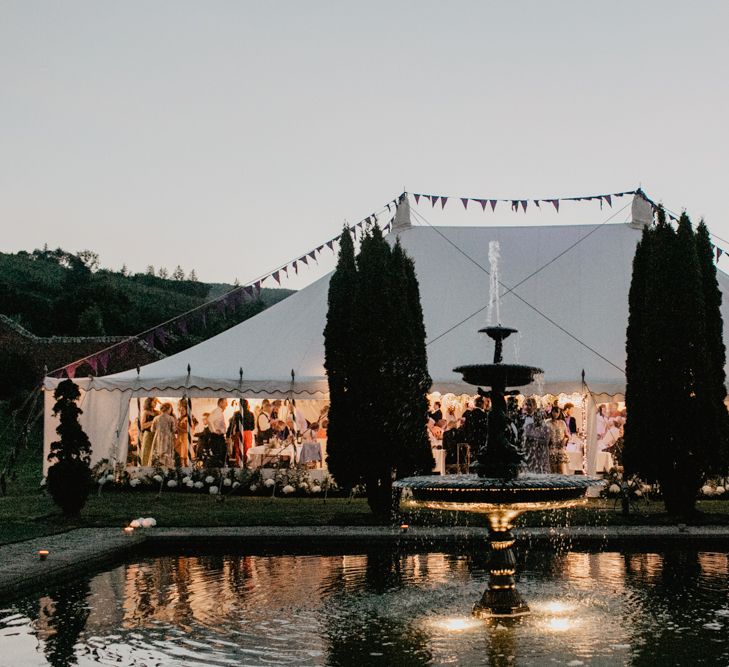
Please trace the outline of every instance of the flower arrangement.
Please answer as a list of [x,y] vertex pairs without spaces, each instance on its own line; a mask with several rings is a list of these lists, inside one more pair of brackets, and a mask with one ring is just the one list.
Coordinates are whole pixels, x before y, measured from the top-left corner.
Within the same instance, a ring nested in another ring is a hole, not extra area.
[[129,466],[104,459],[96,464],[92,470],[92,478],[100,493],[102,488],[106,491],[152,491],[160,493],[204,493],[217,496],[230,495],[254,495],[292,497],[322,496],[338,489],[328,474],[311,478],[311,470],[295,468],[261,469],[252,470],[241,468],[165,468],[158,464],[150,467]]

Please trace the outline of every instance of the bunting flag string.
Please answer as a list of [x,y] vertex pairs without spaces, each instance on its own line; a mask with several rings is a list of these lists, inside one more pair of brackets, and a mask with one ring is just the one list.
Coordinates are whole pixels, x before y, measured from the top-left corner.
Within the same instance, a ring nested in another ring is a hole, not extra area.
[[[308,267],[310,259],[318,264],[318,257],[326,246],[333,254],[341,236],[341,233],[299,257],[244,285],[238,286],[220,296],[151,328],[68,364],[50,372],[49,376],[74,377],[78,368],[84,364],[90,367],[95,376],[99,371],[106,374],[112,355],[123,357],[133,342],[141,342],[151,347],[157,342],[164,346],[175,331],[184,335],[188,333],[190,323],[196,320],[207,326],[207,314],[214,308],[222,315],[237,305],[242,305],[248,300],[256,300],[260,295],[263,283],[271,278],[280,287],[283,272],[289,277],[289,268],[298,276],[300,263]],[[358,233],[361,238],[370,227],[378,222],[378,213],[395,210],[398,204],[407,194],[403,193],[388,202],[377,212],[371,214],[350,227],[356,241]],[[394,217],[386,227],[387,231],[391,228]],[[441,199],[444,209],[447,197]]]
[[[550,203],[558,213],[561,202],[570,201],[580,202],[585,201],[598,201],[602,209],[603,203],[611,207],[614,198],[641,193],[640,189],[604,194],[572,197],[550,198],[531,198],[521,199],[458,197],[466,211],[470,202],[477,202],[485,212],[488,205],[493,213],[498,203],[508,203],[513,212],[526,212],[530,203],[541,209],[541,203]],[[433,209],[439,201],[442,211],[445,207],[451,197],[442,195],[411,193],[417,206],[422,198],[427,199]]]

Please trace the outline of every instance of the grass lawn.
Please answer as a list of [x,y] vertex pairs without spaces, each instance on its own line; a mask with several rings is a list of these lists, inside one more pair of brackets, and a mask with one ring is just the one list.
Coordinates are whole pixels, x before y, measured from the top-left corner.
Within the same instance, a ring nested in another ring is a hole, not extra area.
[[[40,455],[29,448],[17,466],[17,476],[8,487],[8,496],[0,497],[0,544],[66,531],[77,527],[100,526],[122,526],[138,516],[154,516],[160,526],[202,526],[373,525],[378,523],[370,512],[365,499],[328,498],[325,503],[321,497],[299,498],[228,496],[222,502],[207,494],[164,492],[159,500],[153,491],[104,491],[100,494],[92,493],[80,516],[73,519],[64,518],[47,495],[38,490],[40,475]],[[538,526],[543,525],[675,525],[676,519],[667,515],[660,501],[642,502],[632,510],[629,516],[623,517],[612,500],[594,499],[583,507],[548,514],[532,513],[523,515],[516,525]],[[485,526],[484,517],[472,513],[418,512],[404,518],[412,524],[457,525]],[[729,500],[707,500],[696,503],[699,512],[691,523],[709,525],[729,525]]]

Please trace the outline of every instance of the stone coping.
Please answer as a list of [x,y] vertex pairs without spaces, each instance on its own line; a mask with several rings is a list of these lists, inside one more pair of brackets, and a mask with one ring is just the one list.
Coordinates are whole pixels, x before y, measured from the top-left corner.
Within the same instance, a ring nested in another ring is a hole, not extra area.
[[[0,546],[0,604],[14,597],[90,573],[103,566],[119,562],[133,555],[167,551],[171,549],[190,550],[228,549],[242,551],[278,550],[309,553],[360,550],[387,545],[399,545],[409,549],[423,549],[486,547],[488,542],[486,527],[409,527],[404,533],[399,527],[381,526],[357,527],[333,526],[265,527],[192,527],[139,529],[129,536],[119,528],[84,528],[7,545]],[[729,526],[623,526],[577,527],[529,527],[514,529],[517,539],[530,546],[541,547],[552,544],[603,549],[628,546],[643,550],[683,547],[729,549]],[[38,549],[46,549],[50,552],[46,561],[39,561]]]

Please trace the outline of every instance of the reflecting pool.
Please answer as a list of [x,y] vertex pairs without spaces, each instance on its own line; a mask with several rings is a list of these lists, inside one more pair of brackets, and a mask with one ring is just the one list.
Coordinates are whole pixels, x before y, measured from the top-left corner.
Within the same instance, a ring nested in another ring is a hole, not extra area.
[[76,582],[0,606],[0,664],[20,667],[28,665],[306,665],[729,665],[728,553],[701,551],[630,552],[530,551],[521,555],[519,587],[534,613],[514,625],[472,619],[470,606],[487,584],[487,554],[411,553],[381,550],[367,553],[308,555],[222,555],[145,557]]

